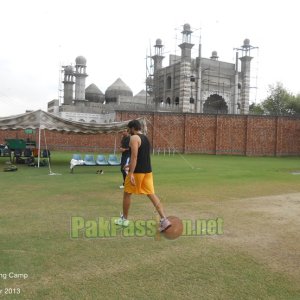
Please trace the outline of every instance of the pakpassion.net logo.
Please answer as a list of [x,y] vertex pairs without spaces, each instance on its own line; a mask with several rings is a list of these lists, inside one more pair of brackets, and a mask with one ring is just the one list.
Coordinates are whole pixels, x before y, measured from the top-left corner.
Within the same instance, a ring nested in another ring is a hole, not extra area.
[[[70,224],[70,237],[73,239],[85,238],[85,239],[122,237],[152,237],[159,239],[160,235],[159,230],[159,218],[155,219],[141,220],[143,219],[134,220],[130,220],[128,227],[119,226],[114,222],[119,217],[113,217],[109,218],[103,217],[99,217],[95,219],[87,219],[81,216],[72,216]],[[223,235],[223,230],[224,222],[222,218],[218,217],[215,219],[198,219],[194,220],[190,219],[185,219],[181,220],[176,217],[167,217],[171,222],[172,226],[163,233],[164,236],[169,239],[174,239],[183,236],[189,236],[193,237],[198,236],[208,236]]]

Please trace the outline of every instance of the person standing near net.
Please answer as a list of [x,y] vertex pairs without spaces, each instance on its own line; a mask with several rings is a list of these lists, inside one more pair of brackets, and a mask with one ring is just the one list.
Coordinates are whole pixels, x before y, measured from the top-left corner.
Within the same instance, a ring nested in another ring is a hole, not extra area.
[[123,182],[121,186],[120,187],[122,190],[124,187],[125,179],[127,174],[125,170],[124,169],[125,165],[128,164],[130,156],[129,145],[130,140],[130,136],[127,129],[122,132],[122,138],[121,143],[120,150],[122,154],[121,159],[121,171],[123,178]]
[[133,120],[128,123],[129,134],[131,135],[129,144],[130,150],[130,162],[126,169],[128,173],[125,180],[123,199],[123,212],[120,217],[114,222],[118,225],[125,226],[125,227],[129,226],[128,214],[131,202],[131,194],[144,194],[150,199],[160,216],[160,222],[159,231],[162,232],[171,226],[171,222],[167,218],[159,198],[155,194],[154,190],[152,170],[150,158],[150,143],[148,139],[141,131],[141,123],[137,120]]

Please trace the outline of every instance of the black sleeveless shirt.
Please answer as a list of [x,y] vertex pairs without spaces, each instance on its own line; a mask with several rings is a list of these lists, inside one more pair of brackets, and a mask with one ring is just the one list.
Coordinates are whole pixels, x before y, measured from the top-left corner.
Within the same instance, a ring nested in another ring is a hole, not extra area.
[[141,134],[138,134],[141,140],[141,144],[139,148],[138,149],[137,162],[136,167],[134,171],[134,173],[148,173],[152,172],[150,157],[150,143],[148,139],[145,135]]

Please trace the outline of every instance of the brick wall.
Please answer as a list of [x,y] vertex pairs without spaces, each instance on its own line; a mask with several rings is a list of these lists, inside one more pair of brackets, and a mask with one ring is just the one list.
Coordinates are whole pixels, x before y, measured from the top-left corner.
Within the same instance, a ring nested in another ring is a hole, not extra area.
[[[114,150],[115,141],[118,148],[120,143],[121,138],[121,134],[88,134],[63,133],[52,131],[42,130],[41,133],[41,149],[45,149],[45,142],[49,150],[64,150],[78,152],[82,153],[85,152],[110,152]],[[32,135],[28,135],[24,134],[24,130],[9,130],[1,131],[0,129],[0,143],[4,143],[4,140],[8,138],[21,138],[25,139],[28,137],[32,138]],[[38,130],[37,130],[34,138],[38,146]]]
[[[132,112],[117,112],[117,120],[122,121],[132,119],[139,117],[145,117],[147,121],[148,136],[154,149],[162,151],[175,150],[180,152],[189,153],[226,154],[237,155],[260,156],[288,156],[300,155],[300,118],[286,117],[253,116],[241,115],[216,115],[172,113]],[[115,142],[118,149],[120,142],[121,134],[99,134],[91,135],[67,133],[61,133],[53,131],[46,131],[45,134],[48,148],[52,150],[68,150],[81,153],[88,152],[110,152],[114,150]],[[3,143],[5,138],[28,138],[23,130],[9,131],[0,131],[0,143]],[[45,148],[45,140],[43,131],[42,130],[41,141],[41,148]],[[38,142],[38,130],[35,137]]]
[[264,116],[240,115],[220,115],[169,113],[148,113],[118,112],[117,117],[118,121],[131,119],[144,116],[148,121],[148,134],[155,149],[163,149],[174,148],[180,152],[193,153],[224,154],[256,156],[291,156],[300,155],[300,118],[288,117]]
[[244,155],[246,154],[247,140],[247,118],[241,116],[233,115],[229,117],[224,115],[216,117],[217,130],[216,135],[216,154],[233,154]]

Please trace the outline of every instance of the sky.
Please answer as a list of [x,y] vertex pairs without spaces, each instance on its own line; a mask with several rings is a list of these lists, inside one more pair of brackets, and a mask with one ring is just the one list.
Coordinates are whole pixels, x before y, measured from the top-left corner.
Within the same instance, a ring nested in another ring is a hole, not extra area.
[[1,2],[1,11],[0,26],[1,30],[0,51],[0,117],[23,113],[27,110],[41,109],[46,111],[48,102],[59,97],[61,65],[75,64],[76,57],[82,54],[87,60],[87,72],[86,87],[92,83],[96,84],[103,93],[119,76],[132,90],[134,95],[145,88],[146,66],[146,57],[155,52],[153,46],[157,38],[162,39],[165,57],[163,66],[167,66],[169,54],[180,54],[181,33],[183,24],[189,23],[193,31],[192,38],[193,47],[192,56],[196,58],[201,35],[202,56],[209,58],[214,50],[218,52],[219,60],[234,63],[235,59],[235,48],[241,47],[245,38],[250,39],[250,44],[258,49],[252,50],[251,90],[250,101],[260,103],[268,94],[269,86],[281,82],[286,89],[294,94],[300,93],[300,85],[299,78],[300,62],[297,57],[300,53],[300,40],[299,36],[300,22],[297,0],[275,0],[271,1],[255,0],[216,0],[212,1],[196,0],[112,0],[108,1],[92,0],[79,1],[75,0],[11,0]]

